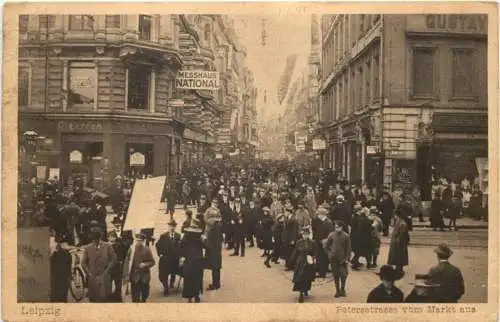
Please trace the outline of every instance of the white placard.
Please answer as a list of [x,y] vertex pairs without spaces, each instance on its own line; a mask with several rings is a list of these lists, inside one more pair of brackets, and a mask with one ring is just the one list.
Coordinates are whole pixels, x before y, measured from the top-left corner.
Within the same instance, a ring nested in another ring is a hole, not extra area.
[[377,146],[372,146],[370,145],[366,147],[366,151],[367,155],[372,155],[377,153],[378,151],[376,150],[378,150]]
[[145,164],[145,155],[139,152],[136,152],[130,155],[130,166],[144,166]]
[[80,151],[76,150],[72,150],[74,151],[71,151],[69,156],[70,160],[70,163],[82,163],[83,159],[83,155]]
[[216,155],[215,153],[215,158],[218,159],[222,159],[223,157],[223,155],[219,153],[217,153]]
[[183,89],[189,89],[212,90],[219,90],[219,73],[212,71],[188,70],[184,70],[178,72],[176,79],[176,88]]
[[50,279],[50,260],[49,231],[49,227],[38,227],[36,228],[18,228],[17,263],[18,267],[17,282],[17,296],[18,302],[49,302],[50,298]]
[[325,140],[321,139],[313,139],[312,144],[313,151],[314,150],[325,150],[326,148],[326,144]]
[[151,178],[138,180],[137,180],[134,187],[123,230],[133,230],[134,232],[138,232],[142,229],[155,227],[156,219],[158,212],[158,207],[161,201],[162,194],[166,180],[165,176]]
[[38,166],[36,167],[37,171],[37,180],[39,180],[43,181],[47,179],[46,176],[47,166]]

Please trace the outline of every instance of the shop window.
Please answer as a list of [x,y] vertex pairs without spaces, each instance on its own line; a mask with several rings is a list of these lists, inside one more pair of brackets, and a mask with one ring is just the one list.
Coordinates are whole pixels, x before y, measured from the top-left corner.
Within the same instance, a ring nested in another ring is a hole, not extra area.
[[413,48],[413,94],[414,98],[433,98],[435,95],[435,88],[436,52],[436,48]]
[[120,15],[106,15],[105,18],[105,24],[106,28],[120,28]]
[[136,66],[130,69],[129,68],[128,93],[128,108],[132,109],[147,110],[149,107],[149,101],[151,77],[152,70],[150,66]]
[[53,15],[40,15],[39,18],[39,27],[42,29],[53,29],[55,26],[55,16]]
[[475,76],[477,72],[475,69],[474,49],[453,49],[453,69],[452,76],[453,88],[452,92],[453,98],[468,98],[475,97],[476,94],[474,89],[475,81]]
[[93,30],[94,21],[94,17],[91,15],[70,15],[69,18],[69,29],[72,30],[84,30],[88,31]]
[[29,15],[19,15],[19,31],[20,33],[24,33],[28,31],[29,17]]
[[18,73],[18,105],[23,107],[29,105],[30,81],[29,68],[26,66],[19,66]]
[[139,39],[147,41],[151,40],[152,22],[152,16],[146,15],[139,15]]
[[69,82],[68,105],[74,106],[75,105],[93,105],[96,98],[95,96],[96,76],[95,64],[91,62],[71,62],[69,65]]

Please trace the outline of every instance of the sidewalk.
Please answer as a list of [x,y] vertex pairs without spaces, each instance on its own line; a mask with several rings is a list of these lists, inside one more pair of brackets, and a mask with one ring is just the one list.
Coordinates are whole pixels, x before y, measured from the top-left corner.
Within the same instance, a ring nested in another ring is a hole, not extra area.
[[[477,220],[477,221],[467,217],[465,217],[457,219],[457,228],[460,229],[488,229],[488,222],[487,222],[483,220]],[[413,227],[416,228],[430,228],[430,223],[429,218],[424,218],[424,222],[420,222],[419,218],[417,217],[413,217]],[[445,225],[447,225],[449,219],[445,218],[444,219]]]

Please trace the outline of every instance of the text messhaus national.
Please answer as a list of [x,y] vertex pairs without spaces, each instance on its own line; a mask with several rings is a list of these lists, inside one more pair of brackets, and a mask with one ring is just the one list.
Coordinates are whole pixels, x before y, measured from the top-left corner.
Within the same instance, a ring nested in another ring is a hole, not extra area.
[[178,78],[197,79],[217,79],[218,74],[217,72],[197,71],[179,71],[177,76]]

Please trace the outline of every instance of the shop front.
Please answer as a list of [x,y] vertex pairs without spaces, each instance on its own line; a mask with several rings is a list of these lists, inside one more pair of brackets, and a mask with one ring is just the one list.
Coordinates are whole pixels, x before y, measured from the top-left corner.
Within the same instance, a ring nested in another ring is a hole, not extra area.
[[432,179],[445,178],[458,184],[465,178],[472,182],[479,176],[477,159],[488,159],[488,118],[486,114],[467,114],[437,113],[432,116],[432,122],[428,124],[421,124],[417,144],[417,176],[423,189],[422,193],[429,199]]
[[102,118],[97,116],[86,120],[47,114],[40,115],[24,116],[20,123],[20,131],[33,130],[53,140],[51,157],[45,157],[44,161],[50,169],[59,169],[60,177],[63,184],[71,177],[78,177],[96,189],[101,189],[108,186],[115,175],[155,176],[176,173],[181,165],[178,157],[182,139],[182,126],[167,120],[124,119],[117,116]]

